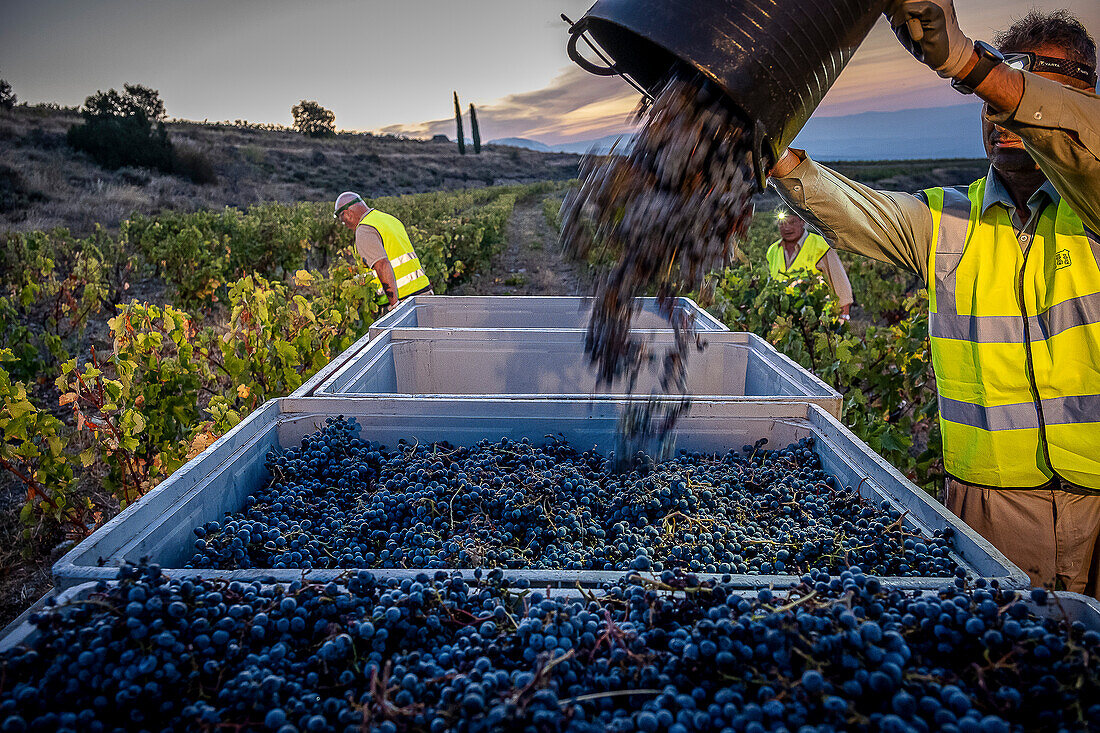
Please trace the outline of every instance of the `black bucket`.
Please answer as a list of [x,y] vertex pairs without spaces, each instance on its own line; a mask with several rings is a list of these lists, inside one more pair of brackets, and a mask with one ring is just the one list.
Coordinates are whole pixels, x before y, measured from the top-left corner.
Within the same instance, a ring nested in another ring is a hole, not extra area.
[[[598,0],[570,30],[569,56],[586,70],[600,75],[624,75],[652,95],[676,68],[693,68],[719,86],[753,126],[757,174],[761,186],[768,169],[802,128],[885,8],[888,0]],[[611,67],[600,67],[584,59],[575,46],[586,30],[610,58]]]

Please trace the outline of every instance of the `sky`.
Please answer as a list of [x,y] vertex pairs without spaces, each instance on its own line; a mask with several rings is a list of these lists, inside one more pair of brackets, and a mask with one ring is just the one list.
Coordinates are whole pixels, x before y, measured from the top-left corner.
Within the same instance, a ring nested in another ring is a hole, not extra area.
[[[464,110],[472,102],[477,106],[482,138],[524,137],[555,144],[596,138],[624,131],[639,96],[620,79],[592,77],[571,64],[565,53],[567,35],[561,12],[576,20],[592,5],[588,0],[275,0],[0,0],[0,77],[11,83],[20,101],[78,106],[93,92],[136,82],[159,90],[170,117],[194,120],[234,120],[291,125],[291,107],[301,99],[315,100],[335,113],[337,128],[421,136],[441,133],[454,137],[452,90],[458,92]],[[815,114],[828,116],[952,105],[964,101],[939,78],[907,55],[881,19]],[[1066,7],[1078,15],[1094,35],[1100,38],[1100,1],[1060,0],[1052,4],[1020,0],[956,0],[961,26],[971,37],[985,39],[1036,4],[1043,8]]]

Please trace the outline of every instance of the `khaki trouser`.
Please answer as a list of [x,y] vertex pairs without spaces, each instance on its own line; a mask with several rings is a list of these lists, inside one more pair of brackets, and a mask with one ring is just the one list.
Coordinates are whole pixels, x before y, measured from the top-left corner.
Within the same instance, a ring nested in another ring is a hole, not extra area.
[[985,489],[949,479],[947,483],[946,506],[969,526],[989,541],[1011,561],[1026,572],[1035,586],[1053,587],[1100,598],[1100,496],[1076,494],[1057,489]]

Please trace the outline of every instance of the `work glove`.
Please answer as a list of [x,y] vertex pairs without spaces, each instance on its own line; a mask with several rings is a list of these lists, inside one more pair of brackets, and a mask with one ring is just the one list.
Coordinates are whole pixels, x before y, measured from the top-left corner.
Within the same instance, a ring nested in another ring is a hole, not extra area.
[[885,11],[895,34],[914,57],[937,72],[942,78],[958,77],[972,57],[974,50],[974,42],[964,34],[958,24],[952,0],[892,0]]

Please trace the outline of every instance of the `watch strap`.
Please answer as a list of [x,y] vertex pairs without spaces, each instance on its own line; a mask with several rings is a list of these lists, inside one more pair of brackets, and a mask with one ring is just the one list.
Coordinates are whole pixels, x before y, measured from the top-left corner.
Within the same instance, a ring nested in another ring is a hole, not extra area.
[[952,85],[959,91],[966,94],[972,94],[974,90],[989,74],[998,64],[1002,63],[1002,59],[984,52],[975,43],[975,48],[978,58],[977,62],[967,75]]

